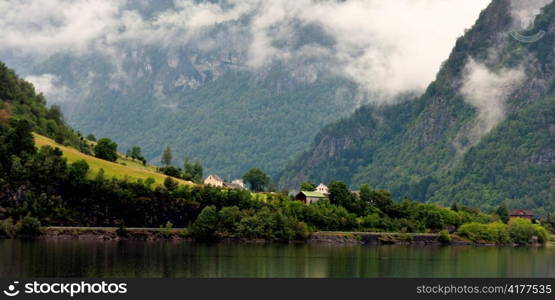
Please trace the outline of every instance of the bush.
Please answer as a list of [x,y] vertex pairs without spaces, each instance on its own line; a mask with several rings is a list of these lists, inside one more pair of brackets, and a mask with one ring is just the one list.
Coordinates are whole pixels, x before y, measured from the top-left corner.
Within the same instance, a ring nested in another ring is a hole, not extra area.
[[451,242],[451,238],[447,230],[442,230],[439,234],[438,240],[443,244],[450,244]]
[[360,221],[362,228],[367,229],[375,229],[382,228],[383,226],[383,221],[378,214],[371,214],[364,217],[362,217]]
[[534,236],[537,237],[539,243],[545,243],[548,238],[548,234],[546,229],[538,225],[530,223],[530,220],[519,218],[514,218],[509,221],[508,226],[508,233],[512,241],[518,244],[522,245],[529,244]]
[[507,225],[499,222],[496,222],[488,224],[484,224],[474,222],[470,223],[464,224],[457,229],[457,234],[460,236],[468,239],[475,242],[494,242],[500,244],[505,244],[511,242],[511,240],[508,235]]
[[191,234],[197,239],[203,241],[209,241],[215,238],[216,231],[218,227],[219,219],[217,210],[215,206],[211,205],[204,208],[199,215],[196,220],[193,224],[191,228]]
[[263,239],[271,241],[279,241],[284,242],[296,240],[303,240],[307,239],[310,233],[308,226],[303,222],[301,222],[294,218],[286,215],[279,209],[272,209],[268,207],[264,207],[253,215],[242,218],[237,227],[238,235],[239,237],[252,239]]
[[219,212],[219,220],[218,231],[222,233],[226,233],[230,235],[236,234],[238,230],[238,226],[244,214],[237,206],[232,206],[230,207],[223,207]]
[[15,225],[17,235],[28,237],[33,237],[37,236],[41,234],[41,229],[40,231],[41,224],[39,220],[29,215],[28,215],[16,223],[16,227]]
[[484,241],[489,242],[494,242],[499,244],[516,243],[522,245],[529,244],[533,237],[537,237],[539,243],[546,243],[548,236],[547,230],[539,225],[533,224],[528,220],[519,218],[515,218],[510,220],[508,225],[500,222],[495,222],[488,224],[475,223],[475,222],[462,225],[457,232],[459,236],[467,238],[472,241],[476,242],[480,242]]
[[16,229],[14,225],[13,220],[10,218],[4,220],[0,220],[0,238],[9,238],[14,237],[16,233]]

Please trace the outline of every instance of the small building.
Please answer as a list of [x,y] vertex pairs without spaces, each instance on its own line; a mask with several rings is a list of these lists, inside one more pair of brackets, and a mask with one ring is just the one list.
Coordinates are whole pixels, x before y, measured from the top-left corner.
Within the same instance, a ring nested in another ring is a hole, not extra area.
[[322,193],[318,192],[314,192],[302,191],[296,195],[295,199],[301,201],[306,204],[311,204],[319,201],[325,199],[329,198],[328,197]]
[[204,180],[204,184],[206,185],[210,185],[216,187],[223,187],[224,185],[224,180],[219,177],[220,176],[214,175],[210,175],[205,179]]
[[243,180],[241,179],[236,179],[231,182],[231,183],[237,186],[240,186],[241,189],[245,189],[246,186]]
[[238,183],[234,182],[224,182],[224,187],[230,188],[233,189],[245,189],[244,184],[242,185]]
[[325,195],[328,195],[329,193],[328,187],[325,184],[321,183],[316,187],[315,191],[318,192],[319,192]]
[[532,220],[533,219],[533,215],[532,211],[528,210],[518,209],[516,210],[510,210],[509,213],[509,217],[512,218],[520,218]]

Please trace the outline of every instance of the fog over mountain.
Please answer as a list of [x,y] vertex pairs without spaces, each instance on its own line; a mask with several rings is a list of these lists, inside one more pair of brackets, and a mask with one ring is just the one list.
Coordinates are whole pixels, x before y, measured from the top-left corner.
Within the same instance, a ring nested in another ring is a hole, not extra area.
[[529,1],[493,0],[469,31],[457,40],[448,58],[424,93],[406,101],[384,106],[364,105],[349,117],[325,126],[314,139],[310,148],[292,161],[282,173],[282,184],[292,188],[307,180],[312,182],[345,181],[355,190],[362,184],[391,191],[398,200],[405,198],[448,205],[454,203],[491,209],[503,203],[511,207],[526,207],[542,214],[551,212],[555,206],[555,81],[553,76],[555,67],[554,45],[555,41],[555,3],[551,1]]
[[[0,58],[43,91],[50,102],[61,104],[69,122],[82,132],[115,138],[123,150],[135,144],[141,145],[149,159],[156,163],[165,145],[173,146],[177,165],[184,155],[204,162],[208,170],[227,176],[240,176],[248,167],[259,166],[274,175],[293,156],[305,149],[321,127],[346,115],[365,103],[394,103],[404,95],[421,93],[434,78],[456,41],[475,21],[490,1],[427,0],[275,1],[250,0],[204,1],[125,1],[5,0],[0,2],[0,10],[6,12],[0,20]],[[529,12],[518,10],[523,24],[529,22]]]

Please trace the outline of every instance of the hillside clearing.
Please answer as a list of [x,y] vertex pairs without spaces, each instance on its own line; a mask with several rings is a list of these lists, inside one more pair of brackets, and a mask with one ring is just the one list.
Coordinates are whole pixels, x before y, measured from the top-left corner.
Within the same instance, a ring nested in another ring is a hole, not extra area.
[[[106,177],[111,178],[138,180],[140,179],[144,181],[149,178],[154,179],[157,185],[162,185],[167,176],[156,172],[151,169],[154,167],[144,166],[135,162],[132,163],[128,160],[124,160],[120,157],[117,161],[122,161],[127,165],[124,165],[104,160],[88,155],[84,154],[73,148],[61,145],[50,139],[44,136],[34,133],[35,143],[39,148],[46,145],[59,148],[63,151],[63,155],[67,160],[70,163],[83,159],[89,164],[90,168],[88,176],[93,179],[99,171],[102,168]],[[191,182],[174,178],[172,178],[181,184],[195,184]]]

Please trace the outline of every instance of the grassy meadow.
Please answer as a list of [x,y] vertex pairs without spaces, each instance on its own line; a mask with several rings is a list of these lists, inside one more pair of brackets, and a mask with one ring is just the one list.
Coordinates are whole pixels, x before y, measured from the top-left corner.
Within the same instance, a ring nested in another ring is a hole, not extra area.
[[[146,179],[151,178],[155,180],[156,184],[162,185],[166,177],[165,175],[156,172],[154,166],[150,165],[143,166],[140,162],[130,159],[125,158],[120,152],[117,162],[112,162],[104,160],[88,155],[84,154],[73,148],[64,146],[57,143],[53,140],[44,136],[38,134],[34,134],[35,144],[39,147],[47,145],[60,148],[63,152],[63,156],[67,159],[68,163],[71,163],[83,159],[89,164],[90,168],[88,176],[92,178],[98,173],[100,169],[103,169],[106,177],[111,178],[127,179],[132,180]],[[192,182],[178,179],[174,179],[181,184],[193,184]]]

